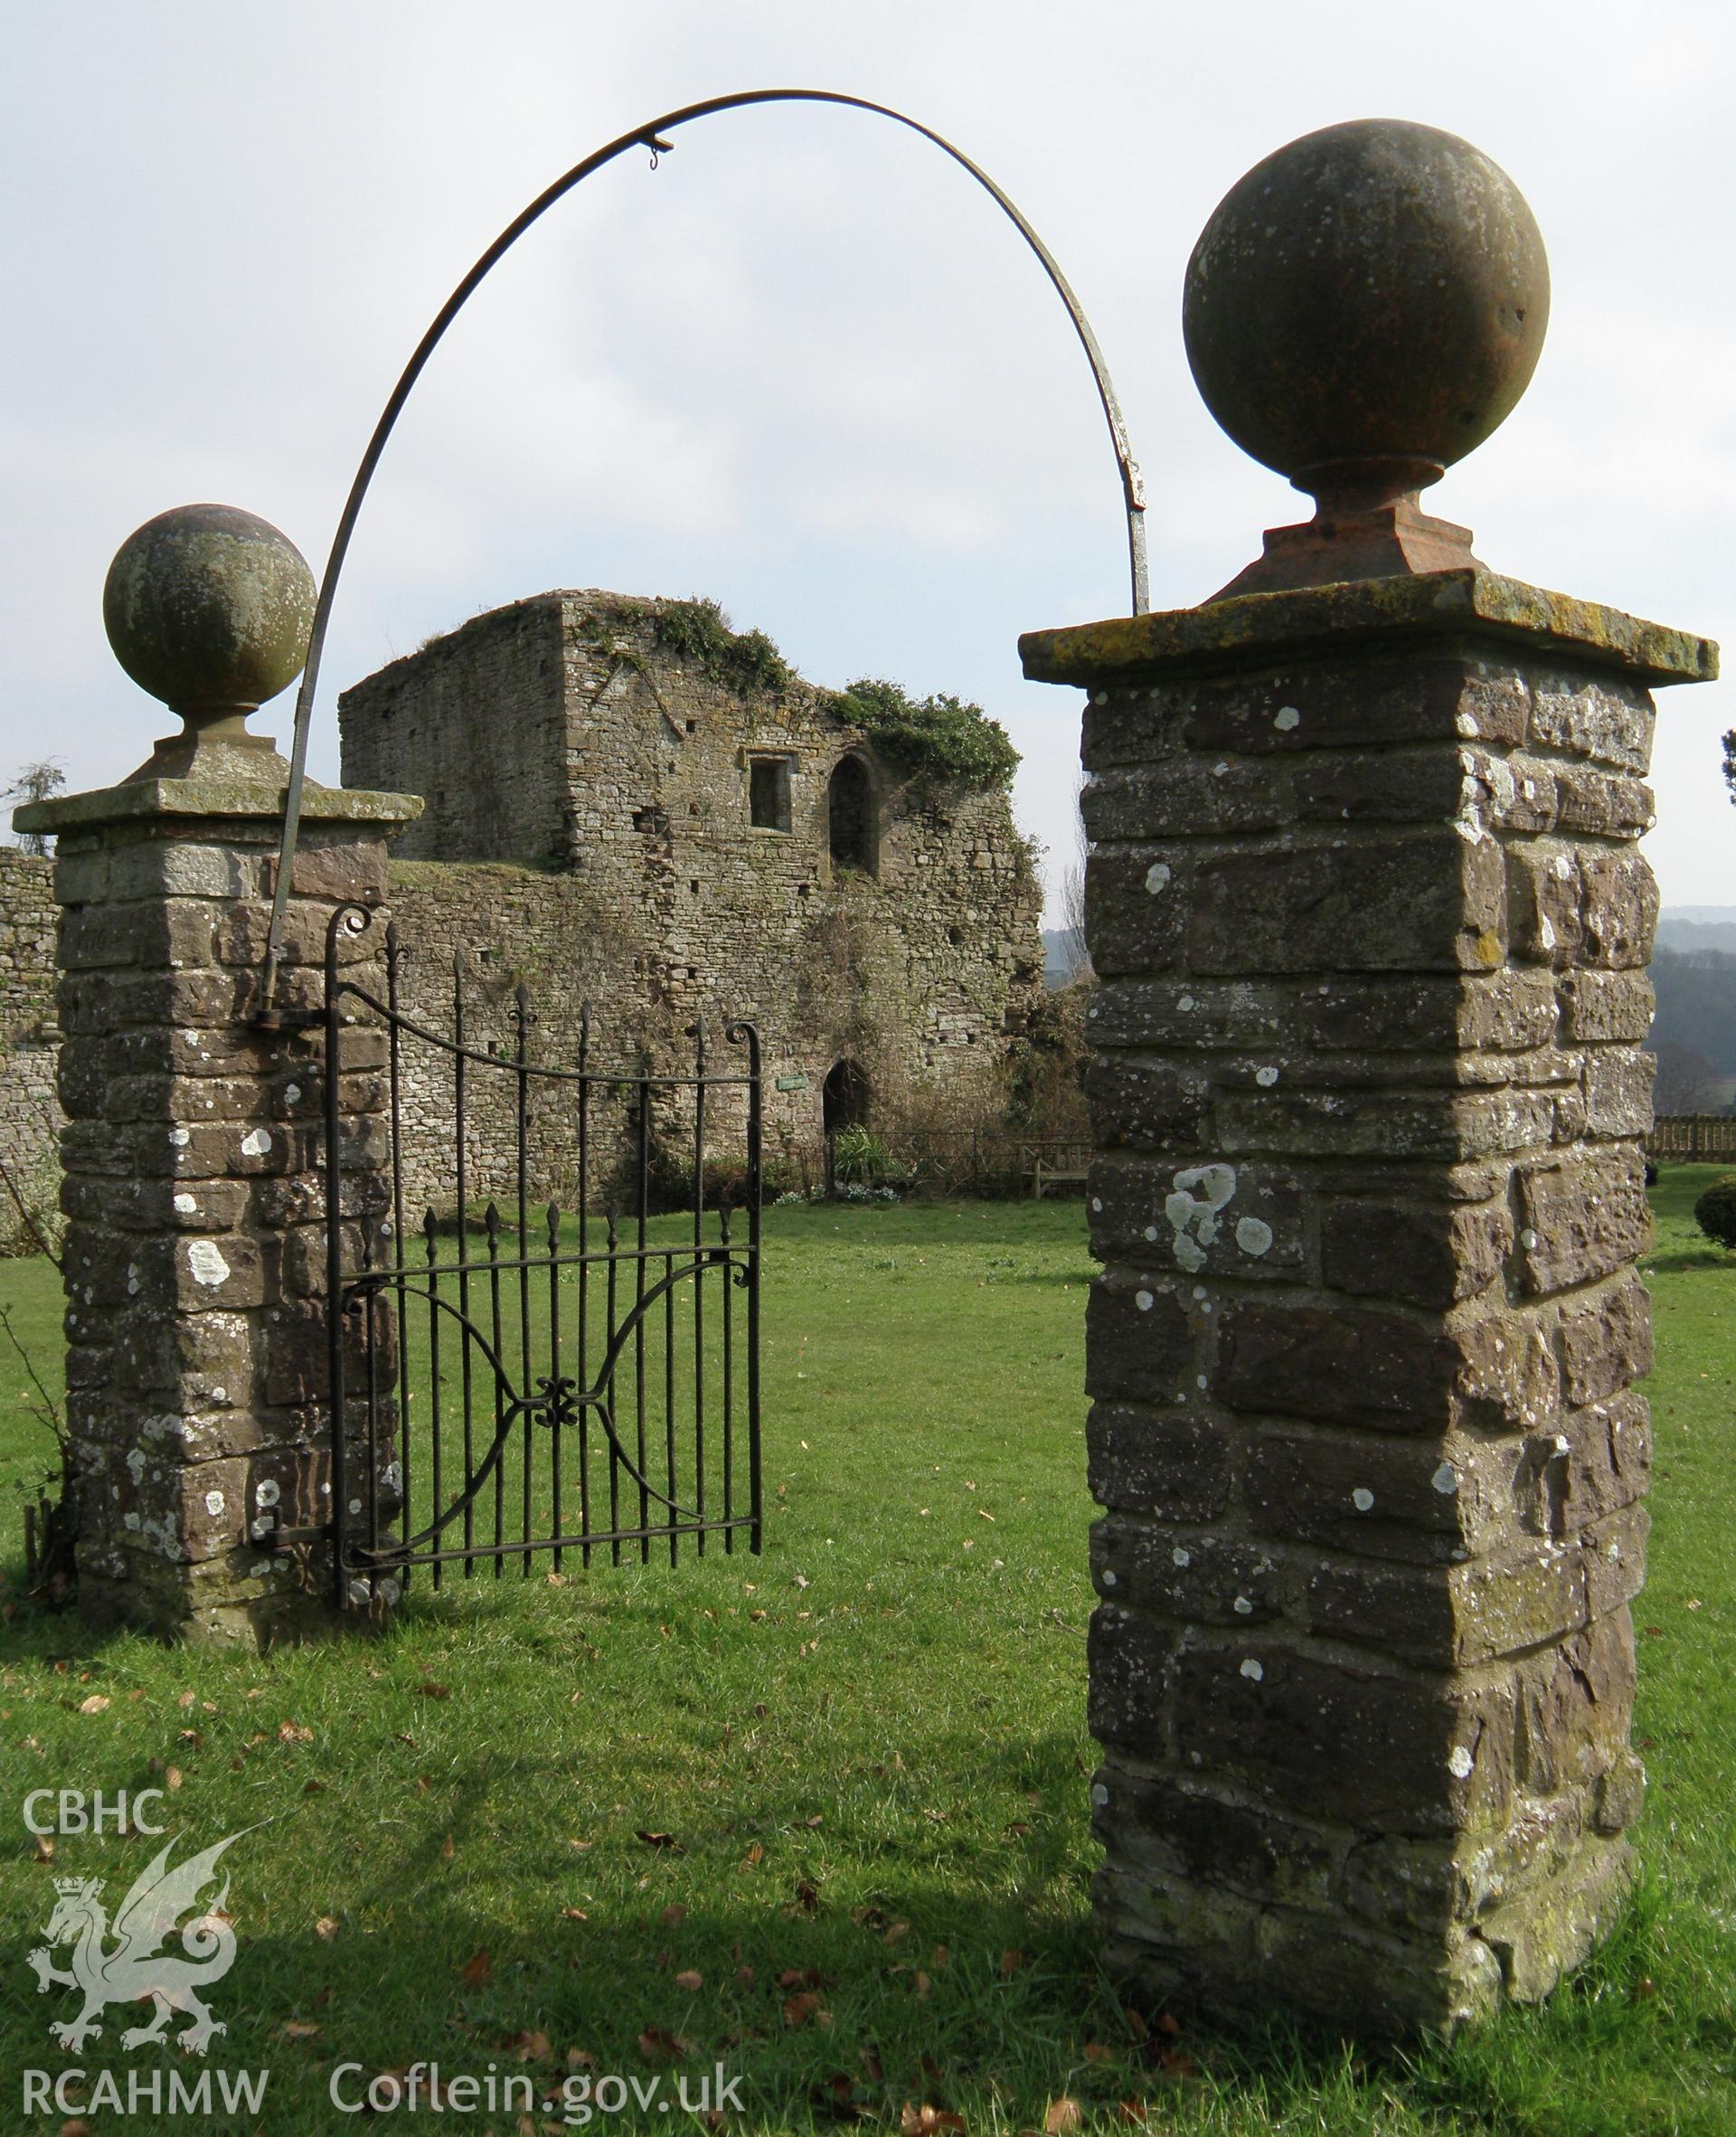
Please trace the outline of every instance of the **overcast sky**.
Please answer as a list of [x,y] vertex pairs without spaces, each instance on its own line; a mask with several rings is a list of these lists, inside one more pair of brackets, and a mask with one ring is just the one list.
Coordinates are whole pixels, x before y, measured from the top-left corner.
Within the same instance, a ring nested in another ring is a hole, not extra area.
[[[133,526],[170,505],[211,498],[278,523],[319,570],[356,460],[398,370],[454,282],[526,201],[590,149],[662,109],[740,88],[833,87],[900,107],[952,138],[1012,194],[1058,256],[1099,331],[1151,490],[1154,606],[1202,600],[1307,506],[1215,430],[1190,383],[1178,329],[1183,269],[1204,217],[1250,163],[1295,135],[1356,116],[1409,117],[1463,134],[1507,168],[1537,213],[1552,261],[1552,322],[1534,384],[1503,431],[1429,496],[1429,508],[1470,525],[1491,567],[1731,641],[1736,635],[1730,518],[1736,484],[1730,84],[1736,72],[1736,11],[1707,4],[1514,0],[1494,20],[1414,5],[1085,0],[10,0],[0,110],[5,247],[0,376],[0,537],[8,614],[0,642],[0,774],[52,754],[75,789],[120,778],[174,723],[114,667],[99,615],[107,562]],[[1053,292],[990,202],[927,143],[869,116],[786,107],[702,121],[654,173],[632,153],[555,211],[491,280],[435,361],[377,478],[338,600],[310,763],[336,778],[335,689],[476,610],[558,584],[715,598],[823,684],[869,674],[974,696],[1005,723],[1024,757],[1014,804],[1061,868],[1071,848],[1079,699],[1020,679],[1018,631],[1124,611],[1127,590],[1118,483],[1087,368]],[[1663,695],[1653,858],[1668,904],[1736,903],[1717,738],[1736,710],[1723,685]],[[289,696],[254,721],[287,742]]]

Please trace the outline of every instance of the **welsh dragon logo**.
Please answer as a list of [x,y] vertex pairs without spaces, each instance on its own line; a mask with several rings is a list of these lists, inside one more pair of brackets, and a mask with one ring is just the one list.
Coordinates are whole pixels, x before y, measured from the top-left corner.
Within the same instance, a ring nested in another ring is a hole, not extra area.
[[[203,2056],[213,2035],[227,2029],[212,2016],[197,1991],[225,1975],[236,1955],[236,1938],[227,1913],[228,1880],[211,1905],[183,1924],[181,1918],[197,1908],[202,1889],[215,1880],[216,1861],[239,1835],[231,1835],[172,1868],[173,1837],[133,1884],[110,1923],[100,1899],[104,1880],[83,1877],[56,1878],[57,1903],[44,1932],[48,1943],[27,1955],[42,1994],[57,1985],[81,1991],[84,2006],[72,2020],[50,2024],[61,2048],[76,2053],[102,2028],[99,2019],[106,2005],[150,2000],[156,2009],[149,2023],[124,2031],[120,2046],[128,2049],[163,2041],[173,2012],[181,2012],[193,2022],[176,2036],[177,2045]],[[55,1947],[71,1944],[70,1972],[53,1966]],[[178,1929],[184,1955],[160,1953],[159,1946]]]

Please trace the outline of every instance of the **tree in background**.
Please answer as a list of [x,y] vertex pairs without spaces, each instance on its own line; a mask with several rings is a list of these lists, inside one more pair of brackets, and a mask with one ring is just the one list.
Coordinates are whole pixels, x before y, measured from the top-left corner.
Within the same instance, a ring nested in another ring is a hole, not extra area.
[[[0,794],[0,801],[14,804],[34,802],[46,799],[65,786],[65,773],[57,760],[45,760],[25,765],[9,788]],[[28,855],[45,856],[51,850],[48,836],[39,833],[20,833],[15,835],[18,848]]]
[[1722,1109],[1718,1073],[1705,1055],[1691,1048],[1669,1040],[1655,1046],[1657,1066],[1653,1096],[1655,1112],[1661,1117],[1716,1112]]

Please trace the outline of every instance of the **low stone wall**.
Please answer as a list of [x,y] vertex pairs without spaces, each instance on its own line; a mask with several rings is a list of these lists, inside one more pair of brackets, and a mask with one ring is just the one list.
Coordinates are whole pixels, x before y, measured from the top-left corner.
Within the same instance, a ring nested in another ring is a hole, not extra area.
[[[57,1206],[58,1136],[64,1119],[55,1092],[59,1040],[54,954],[56,912],[52,895],[52,861],[0,848],[0,1162],[33,1215],[52,1223]],[[31,1243],[29,1231],[11,1195],[0,1187],[0,1252]]]

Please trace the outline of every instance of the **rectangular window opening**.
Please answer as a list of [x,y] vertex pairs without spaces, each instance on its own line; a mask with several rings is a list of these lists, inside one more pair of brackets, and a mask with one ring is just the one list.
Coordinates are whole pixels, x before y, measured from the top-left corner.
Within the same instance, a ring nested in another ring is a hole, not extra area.
[[790,788],[790,761],[785,757],[753,757],[749,761],[750,812],[752,827],[787,832],[791,829]]

